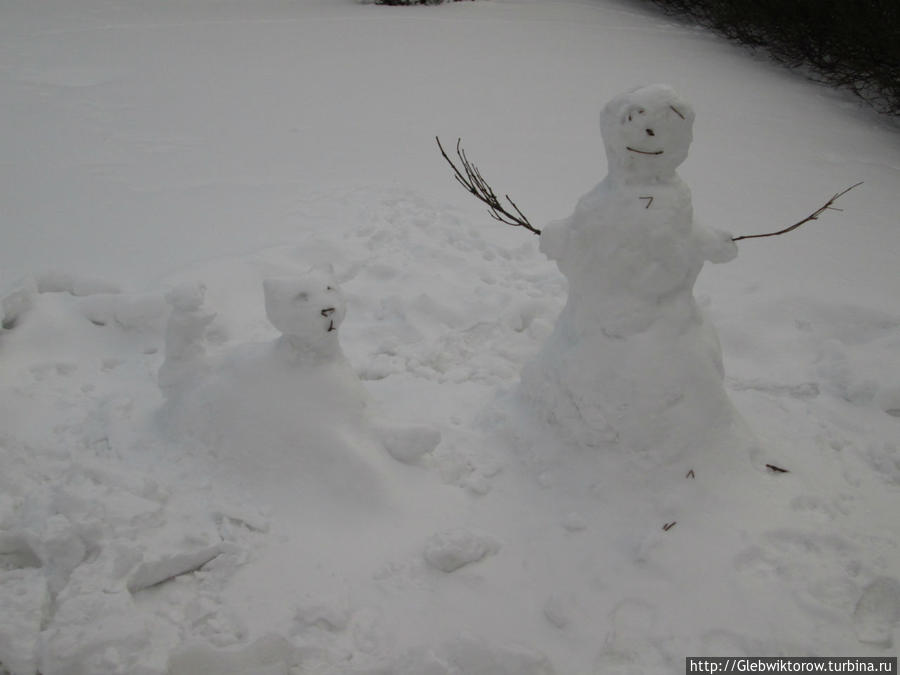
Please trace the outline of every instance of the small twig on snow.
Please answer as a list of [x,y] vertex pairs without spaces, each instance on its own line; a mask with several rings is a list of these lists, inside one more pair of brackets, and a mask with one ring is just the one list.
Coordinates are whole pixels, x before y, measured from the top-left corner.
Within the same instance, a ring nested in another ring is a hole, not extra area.
[[755,238],[770,237],[785,234],[795,229],[812,220],[817,220],[820,215],[828,210],[842,211],[832,206],[836,200],[851,190],[862,184],[862,181],[855,184],[834,195],[821,207],[807,217],[791,226],[779,231],[769,233],[750,235],[744,235],[731,238],[735,242],[746,239]]
[[456,148],[459,159],[462,165],[462,169],[458,168],[445,151],[438,136],[436,140],[442,155],[454,171],[454,177],[468,192],[487,205],[492,218],[505,224],[524,228],[538,235],[542,234],[540,230],[532,226],[528,220],[519,208],[508,195],[504,196],[516,213],[508,210],[496,195],[479,170],[467,157],[461,146],[461,139],[458,139]]

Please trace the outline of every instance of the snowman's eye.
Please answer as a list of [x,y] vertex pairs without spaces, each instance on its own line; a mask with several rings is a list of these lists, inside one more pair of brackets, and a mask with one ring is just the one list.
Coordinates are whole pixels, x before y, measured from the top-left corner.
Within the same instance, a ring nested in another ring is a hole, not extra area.
[[635,116],[645,115],[646,111],[642,108],[635,108],[628,112],[627,117],[627,122],[632,122]]
[[302,301],[304,302],[309,300],[309,296],[307,292],[301,292],[294,297],[294,302]]

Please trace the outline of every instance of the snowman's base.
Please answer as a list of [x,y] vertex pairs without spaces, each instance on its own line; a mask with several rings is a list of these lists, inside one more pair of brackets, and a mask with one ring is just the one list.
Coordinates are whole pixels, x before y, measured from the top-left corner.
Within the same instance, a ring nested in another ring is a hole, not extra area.
[[522,371],[522,391],[535,410],[567,439],[586,447],[622,447],[652,462],[674,461],[691,448],[709,445],[723,431],[743,424],[724,388],[718,339],[712,326],[698,313],[698,320],[687,321],[676,331],[672,322],[658,321],[647,329],[624,338],[610,337],[600,331],[576,341],[568,338],[564,318],[536,359]]

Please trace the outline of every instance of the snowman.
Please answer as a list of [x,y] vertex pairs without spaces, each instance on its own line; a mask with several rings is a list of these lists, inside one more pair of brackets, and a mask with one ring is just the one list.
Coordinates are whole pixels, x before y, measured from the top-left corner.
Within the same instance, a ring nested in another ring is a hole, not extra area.
[[703,228],[694,221],[690,190],[675,170],[687,158],[695,115],[690,105],[667,85],[650,85],[621,94],[606,104],[600,119],[608,162],[608,176],[579,200],[573,214],[542,229],[539,249],[555,262],[570,284],[567,302],[548,341],[522,374],[522,390],[546,419],[583,445],[605,447],[618,444],[656,461],[672,461],[738,419],[724,389],[721,351],[715,330],[697,306],[692,289],[704,262],[723,263],[735,258],[738,249],[728,233]]

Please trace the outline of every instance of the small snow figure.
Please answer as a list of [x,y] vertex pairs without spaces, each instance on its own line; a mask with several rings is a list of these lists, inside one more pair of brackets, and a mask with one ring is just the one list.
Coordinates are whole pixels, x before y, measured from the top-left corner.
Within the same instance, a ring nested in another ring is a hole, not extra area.
[[267,317],[274,327],[283,333],[276,347],[281,355],[292,360],[323,361],[343,358],[337,332],[346,312],[343,296],[328,274],[328,278],[318,273],[312,277],[315,283],[310,283],[310,279],[282,278],[267,279],[263,282]]
[[609,167],[608,177],[580,199],[572,216],[543,228],[539,248],[556,263],[569,282],[568,301],[550,338],[536,360],[522,372],[523,389],[552,420],[585,445],[596,446],[618,442],[639,451],[672,458],[683,448],[700,442],[708,431],[729,424],[735,414],[722,385],[722,361],[717,335],[697,306],[693,294],[694,283],[705,261],[720,263],[734,259],[738,249],[727,233],[704,229],[694,222],[690,190],[675,171],[688,155],[694,117],[692,107],[667,85],[649,85],[615,97],[602,111],[601,126]]
[[205,351],[202,340],[206,330],[216,315],[202,310],[206,288],[202,283],[186,282],[179,285],[166,295],[166,301],[171,307],[165,334],[165,359],[158,373],[159,387],[167,394],[184,378],[196,378],[202,368]]
[[215,458],[217,476],[263,494],[270,502],[311,507],[327,503],[334,507],[369,510],[389,502],[398,462],[413,463],[438,446],[440,433],[423,427],[386,425],[343,352],[338,335],[347,308],[330,268],[316,268],[300,276],[269,278],[263,282],[266,317],[281,334],[272,341],[239,344],[207,357],[202,347],[202,336],[212,316],[202,310],[203,290],[199,285],[180,287],[168,297],[173,306],[167,331],[166,358],[159,379],[167,398],[160,419],[173,437],[207,447]]

